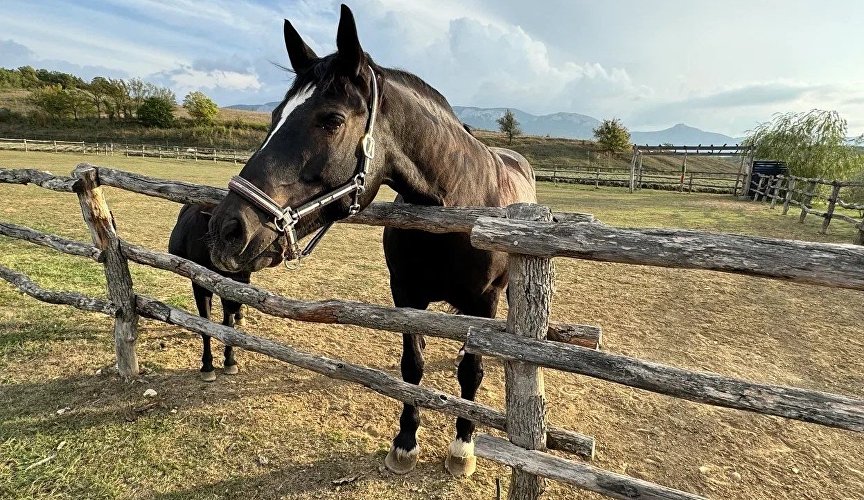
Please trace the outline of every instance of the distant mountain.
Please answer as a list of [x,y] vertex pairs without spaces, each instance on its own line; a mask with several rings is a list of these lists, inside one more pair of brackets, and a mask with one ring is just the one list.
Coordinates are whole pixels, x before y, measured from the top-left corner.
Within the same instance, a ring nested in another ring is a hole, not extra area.
[[666,143],[670,143],[676,145],[708,145],[737,144],[739,140],[723,134],[705,131],[681,123],[664,130],[647,132],[641,132],[635,131],[631,132],[631,139],[634,144],[641,145],[657,145]]
[[[593,139],[593,128],[600,124],[600,120],[583,114],[562,112],[544,115],[536,115],[511,108],[524,133],[530,135],[577,139]],[[705,131],[683,124],[678,124],[665,130],[640,132],[641,131],[631,131],[631,138],[634,143],[656,145],[666,143],[678,145],[709,145],[736,144],[739,140],[722,134]],[[486,108],[454,106],[453,110],[461,121],[475,128],[486,130],[498,130],[497,119],[503,115],[507,108]],[[227,107],[231,109],[270,113],[280,102],[271,102],[266,104],[254,105],[242,104]]]
[[[561,137],[580,139],[590,139],[593,135],[593,130],[601,121],[589,116],[575,113],[567,113],[563,112],[538,116],[515,109],[511,109],[523,132],[529,135]],[[454,112],[461,121],[473,127],[486,130],[498,130],[497,119],[503,116],[507,108],[485,108],[454,106]]]
[[270,102],[263,104],[242,104],[227,106],[226,109],[234,109],[243,111],[247,111],[267,113],[271,113],[281,102]]

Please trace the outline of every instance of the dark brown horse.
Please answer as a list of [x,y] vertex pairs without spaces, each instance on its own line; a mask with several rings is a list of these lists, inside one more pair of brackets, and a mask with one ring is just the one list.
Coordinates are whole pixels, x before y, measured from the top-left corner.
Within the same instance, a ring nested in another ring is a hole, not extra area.
[[[210,221],[209,208],[201,205],[187,205],[183,206],[170,236],[168,249],[170,254],[185,258],[234,280],[248,284],[250,280],[250,272],[226,272],[214,267],[210,259],[208,227]],[[230,327],[241,326],[244,321],[242,304],[222,298],[223,324]],[[202,358],[201,379],[208,382],[216,381],[216,376],[211,349],[211,337],[202,334],[203,349]],[[210,319],[213,293],[193,282],[192,285],[195,302],[200,316]],[[226,345],[224,349],[223,374],[230,375],[238,373],[238,366],[234,356],[233,347]]]
[[[282,104],[274,110],[269,136],[232,183],[232,191],[214,211],[210,226],[213,243],[210,254],[215,265],[229,271],[255,271],[296,255],[296,246],[291,242],[348,215],[372,202],[383,183],[398,192],[397,203],[443,206],[504,206],[519,202],[535,202],[534,173],[524,157],[512,151],[487,147],[466,131],[443,96],[413,74],[377,66],[361,47],[352,13],[343,5],[337,36],[337,53],[318,58],[287,20],[284,29],[287,50],[296,77]],[[433,234],[409,230],[387,229],[384,233],[384,247],[394,305],[422,309],[442,300],[465,314],[492,318],[507,282],[507,255],[473,249],[467,234]],[[384,463],[396,473],[407,473],[417,464],[418,450],[416,435],[419,424],[419,409],[405,404],[400,420],[400,430]],[[456,437],[448,449],[446,468],[455,475],[470,475],[477,466],[473,451],[474,423],[460,417],[456,422]],[[423,336],[404,335],[401,370],[404,381],[419,384],[423,374]],[[462,397],[473,400],[484,374],[480,355],[466,354],[457,368]],[[365,135],[373,136],[378,154],[373,155]]]

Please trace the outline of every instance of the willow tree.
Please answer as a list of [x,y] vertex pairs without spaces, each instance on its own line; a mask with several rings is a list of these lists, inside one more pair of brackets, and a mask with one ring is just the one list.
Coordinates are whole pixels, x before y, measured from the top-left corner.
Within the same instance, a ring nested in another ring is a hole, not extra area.
[[792,175],[804,177],[821,177],[827,179],[845,179],[864,166],[864,159],[859,148],[847,136],[847,122],[835,111],[813,110],[808,112],[775,114],[771,121],[760,124],[746,136],[744,144],[753,147],[753,158],[783,161],[788,167]]

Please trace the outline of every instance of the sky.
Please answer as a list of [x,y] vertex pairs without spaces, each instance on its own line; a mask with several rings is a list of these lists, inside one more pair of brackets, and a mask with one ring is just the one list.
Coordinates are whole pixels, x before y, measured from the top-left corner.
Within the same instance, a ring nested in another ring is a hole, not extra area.
[[[412,71],[441,92],[452,105],[517,108],[535,114],[574,112],[601,118],[619,117],[632,130],[657,130],[681,123],[737,137],[778,112],[835,109],[848,120],[850,135],[864,134],[864,2],[857,0],[758,0],[736,1],[625,0],[609,1],[555,0],[351,0],[361,43],[378,64]],[[71,72],[88,79],[96,75],[136,77],[170,87],[180,96],[192,90],[203,90],[221,105],[262,103],[281,100],[293,77],[276,65],[289,65],[282,34],[283,17],[289,19],[319,56],[334,52],[340,3],[327,0],[133,0],[4,0],[0,28],[0,67],[28,65]]]

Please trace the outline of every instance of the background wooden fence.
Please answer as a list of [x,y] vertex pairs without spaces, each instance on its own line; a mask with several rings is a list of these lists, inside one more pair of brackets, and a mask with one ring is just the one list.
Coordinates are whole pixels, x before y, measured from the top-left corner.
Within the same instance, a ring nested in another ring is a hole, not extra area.
[[[787,214],[791,205],[800,207],[799,223],[803,223],[809,214],[823,218],[820,234],[826,234],[829,226],[834,219],[853,225],[857,230],[855,243],[864,245],[864,204],[843,200],[841,194],[851,194],[848,189],[844,192],[844,188],[863,188],[864,183],[850,181],[830,180],[792,176],[754,174],[753,201],[770,202],[770,207],[774,208],[778,203],[782,204],[783,215]],[[825,211],[814,209],[814,201],[825,201]]]
[[[639,170],[635,181],[636,189],[648,189],[674,191],[691,193],[696,192],[736,195],[742,186],[745,174],[737,173],[697,171],[690,171],[682,175],[680,172]],[[556,182],[599,186],[629,187],[631,178],[631,170],[626,168],[607,168],[599,166],[589,168],[583,167],[548,167],[535,165],[535,173],[538,181]]]
[[163,158],[170,158],[200,161],[220,161],[238,163],[245,163],[253,152],[230,149],[225,149],[160,145],[156,144],[136,144],[109,142],[98,142],[41,140],[0,138],[0,150],[9,150],[29,152],[52,152],[56,153],[69,152],[98,155],[113,156]]
[[[845,288],[864,290],[864,247],[803,242],[678,230],[616,229],[592,222],[586,214],[553,214],[543,207],[522,204],[506,208],[444,208],[376,203],[345,222],[438,232],[469,232],[474,247],[511,254],[510,279],[524,285],[510,288],[510,312],[506,321],[342,301],[306,302],[283,297],[249,284],[235,282],[185,259],[133,245],[119,238],[101,186],[110,186],[178,202],[217,203],[227,194],[222,189],[154,178],[82,163],[69,178],[35,170],[0,170],[0,182],[38,185],[48,189],[77,193],[94,244],[73,241],[18,225],[0,222],[0,234],[103,262],[110,300],[89,297],[73,292],[44,290],[24,275],[0,266],[0,276],[36,299],[114,316],[114,336],[120,374],[127,377],[138,373],[136,346],[138,316],[165,322],[334,378],[355,382],[396,400],[458,416],[507,432],[509,440],[482,434],[476,438],[476,455],[513,466],[510,499],[537,499],[543,490],[543,476],[616,498],[701,498],[694,495],[545,453],[546,448],[567,451],[590,459],[594,451],[594,438],[546,425],[541,366],[584,375],[692,401],[864,432],[864,400],[829,393],[751,382],[721,375],[686,370],[598,350],[599,328],[582,325],[557,325],[548,321],[552,257],[570,257],[611,262],[722,271]],[[298,351],[290,346],[220,325],[134,292],[128,269],[128,260],[183,276],[223,297],[240,302],[271,315],[304,321],[347,324],[401,333],[429,335],[466,341],[466,351],[503,358],[506,368],[506,413],[429,388],[415,386],[375,369]]]

